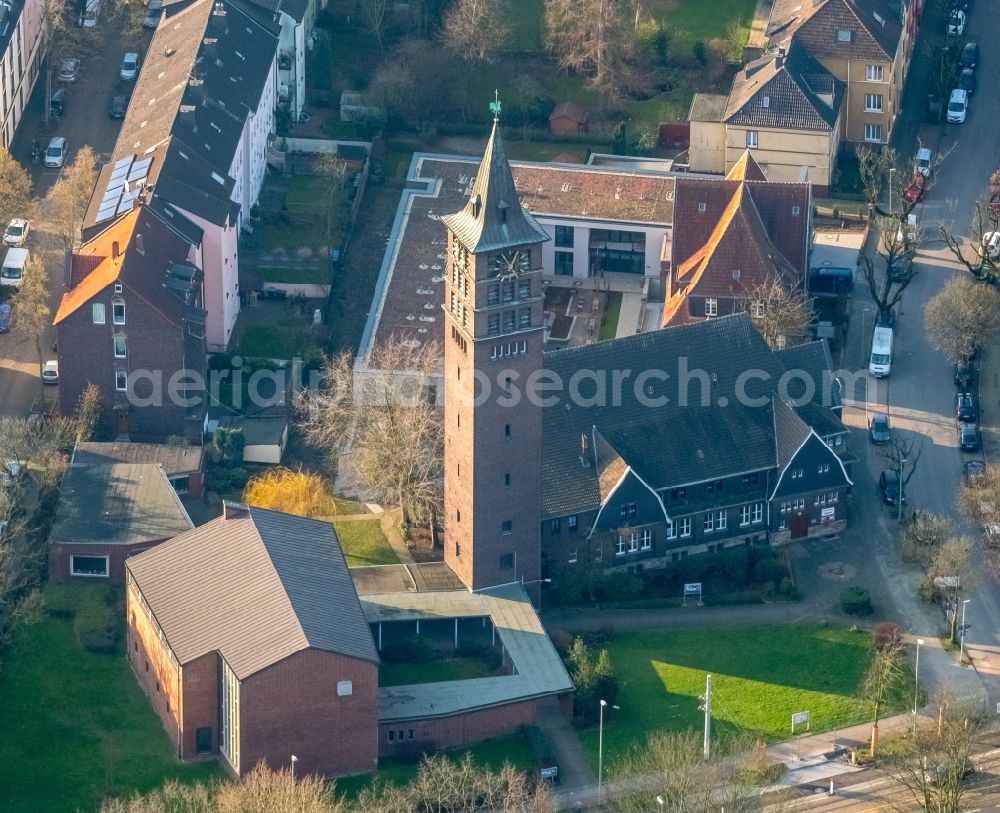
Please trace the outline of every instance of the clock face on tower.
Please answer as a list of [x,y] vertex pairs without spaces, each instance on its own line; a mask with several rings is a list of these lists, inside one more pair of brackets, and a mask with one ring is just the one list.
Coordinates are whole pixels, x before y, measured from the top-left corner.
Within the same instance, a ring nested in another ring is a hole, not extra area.
[[494,272],[501,281],[516,280],[520,274],[530,271],[530,252],[514,250],[499,253],[494,259]]

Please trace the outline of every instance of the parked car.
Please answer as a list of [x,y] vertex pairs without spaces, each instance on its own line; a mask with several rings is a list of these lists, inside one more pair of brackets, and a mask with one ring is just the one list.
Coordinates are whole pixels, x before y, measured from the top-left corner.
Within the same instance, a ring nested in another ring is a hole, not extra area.
[[912,203],[916,203],[921,201],[928,185],[928,176],[918,171],[914,173],[913,177],[909,186],[904,192],[904,196],[907,201]]
[[888,414],[884,413],[878,413],[870,420],[869,431],[870,439],[871,443],[881,445],[889,442],[891,438],[891,433],[890,420]]
[[[945,782],[951,776],[955,776],[947,763],[940,763],[934,767],[924,771],[924,781],[929,785],[936,786]],[[975,770],[968,758],[964,758],[962,762],[960,771],[957,772],[957,777],[960,781],[974,774]]]
[[960,89],[965,90],[968,96],[972,96],[976,90],[977,84],[976,71],[972,68],[962,68],[958,75],[957,86]]
[[0,306],[0,333],[6,333],[10,331],[11,323],[11,307],[10,303],[2,303]]
[[947,32],[949,36],[961,36],[964,32],[966,24],[966,15],[964,11],[957,9],[952,11],[948,19]]
[[16,218],[11,220],[7,227],[3,236],[3,243],[8,246],[15,247],[21,247],[25,245],[30,229],[29,221],[20,218]]
[[954,369],[954,384],[964,391],[971,389],[975,378],[975,367],[970,359],[955,362]]
[[903,502],[905,505],[905,496],[901,494],[901,485],[899,475],[895,470],[883,470],[880,476],[879,482],[879,486],[882,496],[883,502],[888,505],[896,505],[901,496],[903,497]]
[[50,360],[45,362],[41,375],[43,385],[44,384],[57,384],[59,380],[59,375],[58,360]]
[[162,14],[163,0],[150,0],[143,21],[143,27],[150,29],[155,29],[159,24]]
[[994,261],[1000,259],[1000,231],[991,231],[983,234],[981,244],[975,247],[980,256],[985,256]]
[[974,452],[979,450],[980,446],[980,433],[975,423],[961,423],[958,429],[960,450],[968,452]]
[[948,123],[964,123],[966,119],[968,107],[968,95],[966,91],[959,88],[956,88],[951,91],[947,110],[946,119]]
[[922,147],[918,151],[915,162],[914,171],[924,176],[930,176],[932,169],[933,153],[930,148]]
[[958,64],[959,68],[975,68],[977,64],[979,51],[977,43],[973,42],[968,42],[964,45],[959,57]]
[[980,460],[970,460],[963,463],[963,480],[967,486],[974,483],[985,475],[986,465],[984,461]]
[[132,81],[136,79],[138,72],[139,55],[134,52],[129,52],[124,55],[120,70],[120,79],[127,81]]
[[58,76],[59,81],[68,82],[72,82],[76,81],[79,72],[81,61],[75,58],[63,59],[60,65]]
[[58,118],[64,115],[69,93],[65,87],[56,89],[52,94],[50,100],[50,111],[53,117]]
[[125,116],[127,108],[127,97],[119,94],[112,97],[109,107],[109,116],[113,119],[123,119]]
[[13,459],[7,459],[3,465],[2,474],[0,474],[0,489],[6,492],[17,483],[22,480],[25,475],[25,469],[24,462]]
[[63,166],[66,158],[67,140],[63,137],[55,136],[50,139],[44,158],[45,167],[56,168]]
[[970,392],[959,392],[956,397],[956,421],[960,423],[974,423],[976,420],[976,403],[975,396]]

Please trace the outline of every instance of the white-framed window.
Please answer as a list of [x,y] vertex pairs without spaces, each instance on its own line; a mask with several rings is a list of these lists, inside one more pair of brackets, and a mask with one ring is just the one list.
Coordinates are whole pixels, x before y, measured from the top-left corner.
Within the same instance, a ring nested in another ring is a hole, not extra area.
[[239,730],[240,712],[239,708],[240,688],[240,681],[223,658],[222,671],[222,735],[220,741],[220,750],[235,770],[239,771],[239,750],[240,734]]
[[690,517],[686,517],[679,520],[680,525],[679,534],[682,538],[691,536],[692,530],[692,521]]
[[109,570],[109,557],[106,555],[70,555],[70,572],[71,576],[84,577],[107,578],[110,576]]
[[113,342],[114,358],[126,358],[126,337],[123,335],[115,335],[113,338]]
[[866,123],[864,130],[864,141],[882,143],[882,124]]
[[715,522],[717,530],[721,531],[727,529],[727,514],[725,510],[720,510],[716,512]]
[[353,684],[351,680],[342,680],[337,682],[337,696],[353,696]]
[[704,514],[703,521],[703,530],[706,532],[711,532],[714,530],[715,526],[714,522],[715,518],[715,514],[710,511]]
[[745,505],[740,507],[740,526],[746,526],[750,524],[751,509],[751,505]]
[[621,556],[625,555],[626,551],[626,543],[625,539],[623,535],[618,535],[616,542],[616,556]]
[[821,474],[828,473],[830,469],[830,463],[823,463],[818,466],[818,473]]
[[125,306],[124,302],[112,302],[113,320],[113,325],[125,325]]
[[676,523],[672,520],[667,521],[667,539],[676,539],[677,535],[677,528]]
[[577,515],[572,515],[567,518],[567,526],[570,531],[576,530],[578,526],[578,519]]
[[780,513],[787,513],[790,509],[790,501],[783,501],[780,505]]
[[866,66],[866,80],[874,82],[882,82],[884,77],[884,66],[879,64],[870,64]]
[[750,302],[750,313],[752,318],[759,319],[765,317],[765,302],[758,300]]
[[872,94],[866,93],[864,97],[865,111],[868,112],[882,112],[883,108],[883,98],[882,94]]
[[708,317],[713,317],[718,315],[718,303],[716,298],[706,298],[705,303],[705,315]]
[[753,523],[759,523],[763,521],[763,503],[759,502],[753,505],[752,515],[752,519]]
[[651,549],[653,535],[651,529],[643,529],[641,532],[641,549],[645,551]]
[[829,493],[828,498],[828,502],[833,503],[838,502],[839,498],[839,492],[834,491]]
[[122,392],[127,391],[127,371],[119,368],[115,370],[115,389]]
[[637,552],[639,548],[639,531],[634,531],[630,533],[629,546],[629,552],[632,553]]
[[837,31],[837,41],[843,43],[850,43],[852,40],[852,33],[850,30],[842,29]]
[[748,130],[746,133],[746,144],[747,148],[758,148],[758,131]]
[[93,324],[106,324],[105,304],[101,303],[93,303],[92,308],[92,312]]

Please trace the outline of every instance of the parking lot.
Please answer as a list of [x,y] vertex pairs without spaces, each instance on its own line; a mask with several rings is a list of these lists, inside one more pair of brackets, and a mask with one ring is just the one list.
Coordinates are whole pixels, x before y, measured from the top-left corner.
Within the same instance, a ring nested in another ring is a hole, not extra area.
[[[52,135],[67,138],[67,163],[72,162],[77,151],[84,145],[91,145],[101,164],[109,161],[122,121],[110,118],[108,111],[112,96],[123,91],[119,71],[125,49],[121,47],[118,27],[105,16],[93,31],[92,44],[80,50],[81,67],[75,81],[62,83],[53,77],[52,90],[62,87],[67,89],[64,114],[46,124],[44,120],[45,92],[45,72],[40,76],[11,146],[11,154],[26,167],[36,184],[36,194],[40,202],[27,247],[35,254],[42,253],[50,281],[52,314],[57,310],[63,287],[63,249],[50,227],[44,199],[63,170],[32,163],[32,145],[36,140],[43,151]],[[0,335],[0,414],[15,415],[26,414],[42,389],[39,384],[37,355],[33,340],[13,333]],[[51,328],[42,346],[49,353],[55,336]],[[55,387],[45,389],[46,398],[55,398]]]

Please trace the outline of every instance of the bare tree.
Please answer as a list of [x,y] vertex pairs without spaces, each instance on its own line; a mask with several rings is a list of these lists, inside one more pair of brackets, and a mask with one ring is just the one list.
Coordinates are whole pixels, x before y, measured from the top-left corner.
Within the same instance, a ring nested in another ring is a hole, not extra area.
[[772,349],[779,349],[801,343],[805,339],[814,320],[814,314],[802,288],[797,284],[791,284],[775,275],[747,290],[747,307],[755,326]]
[[949,622],[950,635],[952,643],[957,643],[958,612],[961,605],[961,594],[967,594],[974,584],[976,569],[973,559],[974,547],[972,541],[964,537],[948,539],[937,552],[928,570],[928,575],[934,580],[939,590],[947,599],[946,610]]
[[32,180],[22,165],[14,159],[6,149],[0,149],[0,226],[4,226],[15,217],[30,218],[34,210],[33,189]]
[[952,224],[944,221],[939,222],[940,233],[953,257],[977,280],[994,283],[1000,278],[1000,254],[992,253],[989,248],[989,242],[993,234],[1000,230],[1000,170],[996,170],[990,180],[990,192],[974,201],[969,230],[971,235],[967,241],[956,235]]
[[49,200],[56,222],[56,230],[63,242],[65,248],[69,249],[73,247],[88,203],[95,187],[97,174],[95,153],[88,145],[79,149],[72,164],[68,165],[49,193]]
[[904,645],[897,629],[893,627],[894,633],[883,638],[876,647],[863,683],[863,695],[871,707],[872,717],[872,729],[870,745],[870,755],[875,758],[878,754],[879,722],[887,704],[891,693],[904,675],[903,655]]
[[965,276],[952,276],[943,287],[924,307],[924,324],[928,341],[934,348],[948,356],[951,361],[962,361],[969,358],[975,350],[1000,332],[1000,293],[993,286],[977,282]]
[[467,63],[479,64],[492,63],[508,43],[510,32],[508,0],[454,0],[445,16],[442,34],[446,46]]
[[901,536],[903,561],[914,561],[925,567],[929,567],[952,531],[953,520],[925,511],[916,511],[912,521],[908,522]]
[[922,452],[922,444],[915,441],[906,439],[894,434],[890,441],[883,450],[883,456],[889,469],[898,475],[900,483],[900,494],[896,495],[897,509],[897,516],[902,520],[903,514],[903,502],[905,498],[905,489],[914,474]]
[[384,50],[387,24],[387,18],[390,7],[389,0],[358,0],[358,7],[362,17],[368,29],[375,38],[380,51]]
[[626,84],[629,71],[628,58],[633,47],[634,31],[626,22],[626,11],[622,0],[545,0],[545,45],[557,58],[561,67],[589,77],[592,85],[608,95]]
[[983,715],[973,710],[939,698],[942,713],[937,725],[932,723],[917,725],[911,736],[901,739],[889,759],[889,769],[892,776],[911,793],[914,801],[927,813],[959,813],[965,807],[962,802],[967,789],[965,777],[972,767],[971,756],[983,749],[990,747],[984,731],[985,721]]
[[1000,571],[1000,468],[991,465],[980,475],[966,482],[959,494],[959,506],[963,512],[982,529],[983,546],[990,565],[996,571]]
[[876,247],[877,263],[866,253],[862,254],[862,273],[868,285],[870,294],[878,312],[878,323],[890,323],[894,316],[895,309],[902,298],[903,293],[917,273],[912,264],[912,257],[920,241],[919,229],[910,225],[898,215],[890,216],[875,216],[873,226],[877,235]]
[[439,348],[432,342],[413,348],[403,340],[394,337],[372,349],[367,372],[356,374],[350,352],[327,359],[324,389],[305,389],[300,399],[301,415],[300,423],[308,440],[326,453],[334,469],[348,446],[354,471],[361,484],[387,503],[401,506],[404,527],[413,522],[426,522],[438,511],[442,498],[443,425],[436,404],[436,381],[440,373]]
[[39,386],[42,386],[41,374],[45,361],[43,345],[46,330],[51,322],[51,310],[49,306],[49,289],[47,269],[38,253],[30,256],[24,268],[22,282],[12,300],[13,327],[16,333],[32,341],[36,350],[39,373]]
[[325,180],[324,186],[325,194],[324,206],[325,230],[325,239],[328,250],[333,247],[333,229],[334,217],[338,204],[343,200],[344,179],[347,166],[346,162],[333,153],[322,153],[317,159],[314,167],[317,174]]

